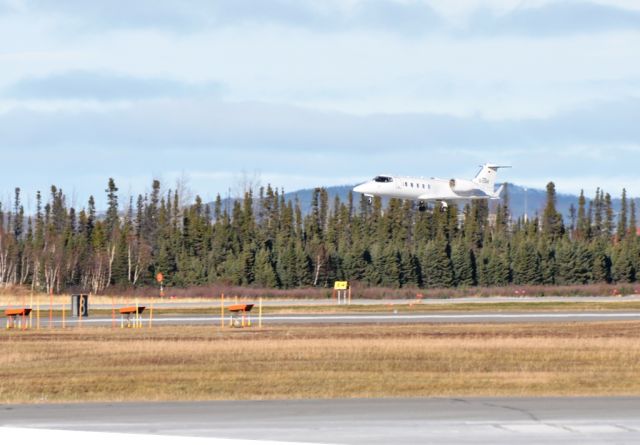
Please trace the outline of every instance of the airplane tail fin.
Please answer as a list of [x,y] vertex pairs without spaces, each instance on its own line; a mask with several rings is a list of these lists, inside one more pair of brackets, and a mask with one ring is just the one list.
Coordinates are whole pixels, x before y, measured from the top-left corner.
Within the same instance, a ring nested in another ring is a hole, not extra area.
[[510,168],[510,166],[501,166],[487,163],[481,166],[481,169],[476,176],[472,181],[476,184],[486,193],[490,195],[494,195],[494,187],[498,169],[503,168]]

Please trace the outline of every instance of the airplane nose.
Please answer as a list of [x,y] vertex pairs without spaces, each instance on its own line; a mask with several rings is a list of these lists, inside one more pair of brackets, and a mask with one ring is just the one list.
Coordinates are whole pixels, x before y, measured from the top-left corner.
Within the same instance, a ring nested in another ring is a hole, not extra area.
[[366,184],[361,184],[357,186],[353,189],[354,192],[359,193],[364,193],[365,185]]

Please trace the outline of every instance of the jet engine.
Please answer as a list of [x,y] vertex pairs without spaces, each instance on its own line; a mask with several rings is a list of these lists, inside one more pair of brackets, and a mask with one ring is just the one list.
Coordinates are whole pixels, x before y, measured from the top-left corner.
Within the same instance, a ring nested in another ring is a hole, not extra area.
[[452,179],[449,182],[450,187],[456,194],[462,195],[469,194],[477,190],[478,186],[473,182],[468,180]]

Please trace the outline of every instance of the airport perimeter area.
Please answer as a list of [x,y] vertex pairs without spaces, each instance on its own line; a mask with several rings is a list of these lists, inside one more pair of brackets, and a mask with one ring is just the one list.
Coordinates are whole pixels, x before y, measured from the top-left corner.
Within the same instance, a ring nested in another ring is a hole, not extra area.
[[63,330],[61,307],[41,308],[40,328],[2,330],[0,337],[0,427],[38,428],[341,444],[386,443],[504,443],[525,439],[532,443],[548,440],[570,443],[634,442],[640,434],[636,413],[640,406],[640,302],[637,297],[607,298],[584,299],[470,299],[450,302],[364,301],[341,307],[331,302],[270,302],[264,305],[261,326],[254,316],[251,327],[233,328],[214,303],[192,302],[166,305],[156,302],[156,314],[151,324],[148,312],[136,327],[127,328],[106,303],[93,305],[91,315],[83,320],[66,315]]
[[245,328],[230,328],[230,315],[221,318],[219,309],[192,303],[158,310],[154,319],[142,317],[138,325],[121,323],[121,318],[111,318],[109,308],[100,309],[84,320],[68,317],[64,329],[59,310],[41,312],[40,328],[3,330],[0,336],[0,401],[4,403],[44,403],[102,401],[210,400],[463,396],[619,396],[640,394],[640,311],[636,297],[615,300],[522,302],[501,301],[477,303],[430,305],[399,301],[392,305],[374,303],[349,306],[265,306],[261,324],[255,317]]

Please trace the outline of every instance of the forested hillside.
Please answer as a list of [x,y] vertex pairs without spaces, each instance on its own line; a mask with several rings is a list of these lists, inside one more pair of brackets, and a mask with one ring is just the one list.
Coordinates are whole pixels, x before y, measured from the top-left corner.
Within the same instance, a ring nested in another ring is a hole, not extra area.
[[11,209],[0,209],[0,285],[25,285],[46,292],[59,292],[72,287],[98,293],[110,286],[131,287],[153,284],[156,273],[163,272],[169,286],[184,286],[222,283],[238,285],[287,288],[332,285],[334,280],[357,281],[364,285],[394,287],[501,286],[511,284],[569,284],[611,282],[633,282],[640,273],[640,253],[634,202],[622,194],[619,213],[614,214],[611,196],[599,190],[589,202],[581,195],[577,207],[564,217],[557,211],[554,183],[547,185],[546,205],[539,218],[512,220],[507,195],[490,216],[486,201],[476,201],[460,210],[454,206],[429,212],[418,212],[411,203],[392,199],[384,207],[379,199],[370,204],[349,194],[346,200],[330,200],[324,188],[313,192],[310,212],[303,214],[300,205],[268,186],[248,193],[227,209],[220,197],[211,205],[205,205],[198,196],[193,203],[182,203],[176,191],[161,192],[160,182],[154,180],[151,192],[120,204],[116,184],[111,179],[106,190],[108,206],[105,215],[98,218],[93,197],[81,210],[70,207],[64,193],[53,186],[47,196],[36,195],[36,214],[26,216],[18,188]]

